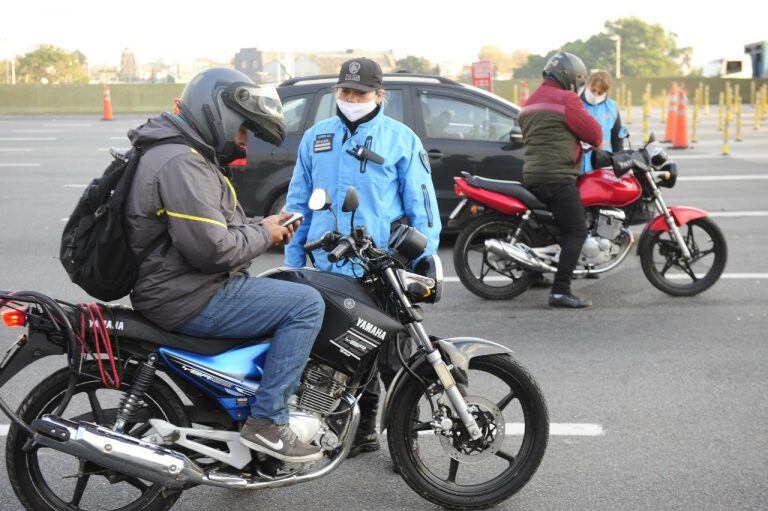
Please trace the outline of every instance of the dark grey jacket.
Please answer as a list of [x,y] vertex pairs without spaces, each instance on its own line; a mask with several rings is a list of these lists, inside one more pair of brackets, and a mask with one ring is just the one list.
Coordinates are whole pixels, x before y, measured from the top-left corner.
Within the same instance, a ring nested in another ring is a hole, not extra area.
[[[266,228],[260,225],[261,218],[248,219],[237,201],[235,190],[219,169],[199,152],[188,145],[167,144],[149,148],[141,158],[126,204],[126,224],[130,246],[135,253],[140,253],[160,235],[167,239],[141,263],[138,280],[131,294],[132,306],[149,319],[168,330],[178,328],[198,314],[222,285],[235,274],[246,270],[252,259],[264,252],[272,245],[270,235]],[[164,114],[129,132],[132,144],[144,144],[181,135],[193,139],[204,154],[214,153],[179,117]]]

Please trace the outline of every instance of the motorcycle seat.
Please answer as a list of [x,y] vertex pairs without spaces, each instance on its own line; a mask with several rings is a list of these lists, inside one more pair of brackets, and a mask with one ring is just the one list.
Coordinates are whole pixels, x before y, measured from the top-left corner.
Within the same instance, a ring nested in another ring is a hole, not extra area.
[[[102,314],[110,334],[113,338],[143,342],[158,346],[163,346],[202,355],[214,355],[219,354],[241,345],[268,341],[270,339],[240,339],[200,338],[167,331],[149,320],[133,309],[120,305],[102,306]],[[73,318],[73,325],[79,325],[79,318]]]
[[470,175],[468,172],[462,173],[470,185],[514,197],[523,202],[531,210],[535,209],[539,210],[548,207],[543,203],[524,185],[519,182],[493,179]]

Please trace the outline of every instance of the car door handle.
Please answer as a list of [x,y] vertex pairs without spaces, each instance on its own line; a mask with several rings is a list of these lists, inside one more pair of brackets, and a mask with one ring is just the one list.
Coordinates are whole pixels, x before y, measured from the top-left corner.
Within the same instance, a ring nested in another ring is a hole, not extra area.
[[439,150],[436,149],[432,149],[428,151],[428,154],[430,158],[437,159],[442,158],[443,154],[443,152]]

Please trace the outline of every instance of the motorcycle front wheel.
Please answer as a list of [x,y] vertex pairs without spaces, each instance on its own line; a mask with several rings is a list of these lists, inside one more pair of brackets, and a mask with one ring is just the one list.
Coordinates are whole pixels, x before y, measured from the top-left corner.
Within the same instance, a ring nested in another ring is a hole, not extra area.
[[[448,410],[453,425],[449,431],[434,428],[435,417],[420,385],[415,383],[401,386],[403,390],[393,397],[387,438],[392,459],[406,483],[423,498],[444,507],[454,509],[478,509],[492,506],[506,500],[525,486],[539,466],[547,446],[549,431],[549,421],[546,403],[537,384],[528,371],[508,354],[474,357],[469,363],[468,384],[460,388],[484,435],[478,440],[471,440],[460,419]],[[429,390],[438,394],[440,389],[437,383],[431,383]],[[432,400],[447,402],[447,396],[440,397],[436,394]]]
[[[27,435],[13,424],[6,440],[6,463],[11,485],[20,502],[29,511],[165,511],[171,508],[181,492],[166,493],[159,484],[131,477],[59,451],[37,445],[25,450]],[[118,404],[123,392],[104,388],[95,363],[86,363],[78,379],[73,397],[62,416],[70,420],[90,422],[111,428],[115,421]],[[147,421],[151,418],[159,418],[180,426],[189,426],[181,403],[171,388],[157,376],[142,398],[142,407],[137,410],[136,422],[127,424],[125,433],[140,438],[154,430]],[[53,413],[63,398],[69,382],[70,370],[66,368],[58,371],[38,384],[23,401],[16,413],[28,424],[44,415]],[[129,367],[123,374],[128,383],[123,383],[121,390],[126,390],[133,378],[133,370]]]
[[727,257],[727,248],[724,236],[719,228],[711,219],[705,217],[693,220],[680,227],[681,234],[691,254],[690,260],[684,259],[677,243],[670,231],[652,231],[646,234],[640,249],[641,268],[652,285],[663,292],[673,296],[694,296],[708,289],[718,281],[725,268]]

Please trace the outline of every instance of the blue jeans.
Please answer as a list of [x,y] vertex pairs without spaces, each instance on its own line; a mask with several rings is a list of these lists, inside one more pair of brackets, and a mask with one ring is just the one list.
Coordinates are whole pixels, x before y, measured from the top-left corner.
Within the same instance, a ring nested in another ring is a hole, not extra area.
[[260,278],[237,275],[229,280],[211,299],[201,313],[178,329],[179,333],[197,337],[246,339],[272,335],[272,344],[266,356],[264,371],[261,383],[255,394],[255,401],[251,409],[251,416],[267,419],[277,424],[286,424],[288,420],[287,401],[296,389],[315,339],[321,328],[325,309],[323,299],[318,291],[306,285],[268,278]]

